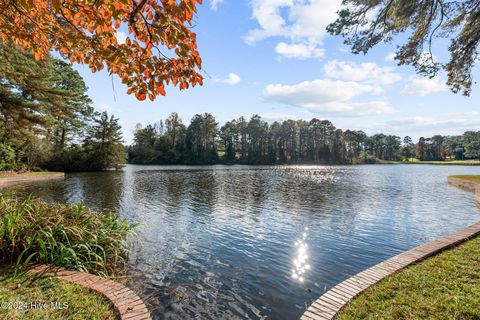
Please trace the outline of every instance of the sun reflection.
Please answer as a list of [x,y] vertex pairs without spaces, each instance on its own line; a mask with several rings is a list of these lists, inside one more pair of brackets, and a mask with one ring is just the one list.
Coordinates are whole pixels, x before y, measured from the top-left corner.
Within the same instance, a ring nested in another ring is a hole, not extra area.
[[292,278],[300,282],[304,282],[305,278],[305,274],[310,268],[310,264],[308,264],[308,246],[306,242],[307,237],[308,227],[305,227],[302,236],[302,238],[296,241],[295,244],[296,249],[296,253],[295,257],[293,261]]

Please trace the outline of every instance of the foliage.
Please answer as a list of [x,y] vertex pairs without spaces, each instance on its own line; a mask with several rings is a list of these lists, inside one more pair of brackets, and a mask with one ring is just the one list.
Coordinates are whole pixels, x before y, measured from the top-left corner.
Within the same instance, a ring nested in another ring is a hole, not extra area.
[[358,158],[354,158],[353,163],[356,164],[373,164],[377,163],[377,159],[375,156],[371,155],[366,152],[362,151],[359,155]]
[[91,104],[92,102],[86,93],[88,89],[84,81],[78,72],[74,70],[70,65],[59,59],[54,59],[54,68],[59,77],[54,86],[68,92],[69,96],[63,101],[65,106],[61,108],[62,112],[60,115],[54,114],[55,123],[51,130],[49,138],[54,144],[55,150],[60,150],[66,146],[69,142],[74,141],[83,134],[83,130],[94,114]]
[[185,142],[186,146],[186,156],[190,163],[209,163],[217,161],[217,153],[215,141],[218,129],[216,119],[210,114],[206,113],[202,115],[197,114],[193,117],[191,123],[187,129]]
[[113,212],[94,212],[80,204],[70,205],[52,205],[37,199],[30,199],[23,200],[13,197],[0,196],[0,261],[6,263],[13,263],[19,265],[30,262],[41,262],[76,270],[98,274],[104,276],[113,275],[119,271],[124,261],[125,252],[124,243],[127,236],[132,230],[132,226]]
[[480,254],[480,238],[477,237],[454,249],[449,250],[387,277],[377,284],[367,289],[347,304],[334,319],[409,319],[477,319],[480,312],[480,288],[478,284],[478,276],[480,272],[479,258]]
[[0,119],[1,123],[0,130],[0,142],[18,145],[25,141],[34,140],[38,134],[46,134],[48,129],[53,123],[54,114],[60,111],[65,106],[64,102],[69,93],[54,86],[58,76],[50,63],[36,63],[29,54],[21,52],[4,43],[0,43]]
[[[352,46],[352,53],[366,53],[373,47],[382,41],[391,42],[397,34],[409,32],[409,36],[407,42],[398,48],[395,59],[402,65],[406,64],[414,66],[418,73],[433,78],[442,69],[446,70],[448,77],[447,83],[455,93],[461,92],[465,95],[470,95],[472,83],[472,69],[477,59],[480,36],[480,10],[477,1],[464,0],[460,1],[430,0],[385,0],[379,1],[343,0],[343,9],[339,11],[337,20],[328,26],[327,30],[332,34],[345,36],[345,44]],[[438,62],[432,51],[434,39],[445,38],[450,39],[450,60],[445,63]]]
[[[425,141],[436,141],[437,147],[441,154],[435,157],[442,160],[448,158],[457,160],[474,159],[478,159],[480,155],[480,131],[466,131],[464,134],[456,136],[449,136],[445,137],[435,136]],[[441,146],[437,145],[441,142]],[[429,160],[436,160],[434,159],[426,159]]]
[[438,161],[445,160],[446,156],[444,143],[444,137],[439,135],[434,136],[426,139],[423,137],[420,138],[416,148],[416,158],[423,161]]
[[18,50],[4,43],[0,43],[0,123],[0,142],[12,146],[21,166],[28,170],[36,166],[43,166],[55,170],[70,171],[93,170],[103,170],[111,168],[118,168],[125,163],[125,154],[118,119],[93,112],[90,99],[86,93],[88,89],[77,71],[64,61],[51,57],[45,62],[35,61],[32,55]]
[[[210,114],[196,114],[186,130],[175,112],[166,122],[166,131],[162,122],[142,128],[138,125],[134,139],[134,143],[129,149],[129,159],[130,163],[151,164],[166,164],[175,163],[198,164],[227,163],[262,164],[309,163],[345,164],[350,163],[377,163],[376,158],[390,161],[399,159],[400,137],[380,134],[368,137],[363,131],[339,130],[330,121],[314,119],[307,121],[288,120],[269,124],[256,114],[248,121],[242,117],[227,122],[219,129],[215,118]],[[175,147],[172,142],[175,135]],[[172,121],[178,124],[173,127]]]
[[[118,75],[128,87],[128,93],[134,93],[139,100],[144,100],[147,96],[152,100],[158,95],[165,95],[165,85],[171,82],[183,89],[202,83],[202,76],[198,73],[201,63],[196,43],[196,34],[190,30],[197,5],[202,0],[185,0],[181,1],[163,0],[106,0],[102,1],[54,0],[31,0],[13,1],[1,0],[0,4],[2,17],[0,21],[0,40],[13,43],[34,54],[36,60],[46,60],[52,48],[73,62],[87,64],[94,73],[106,67],[109,73]],[[119,33],[123,30],[128,32],[125,43],[119,42]]]
[[3,144],[0,144],[0,171],[7,170],[11,170],[15,169],[16,165],[16,163],[15,154],[13,149],[7,145]]
[[[134,144],[128,148],[129,162],[139,164],[206,164],[219,163],[232,164],[236,163],[247,164],[350,164],[391,163],[398,161],[415,161],[414,157],[420,161],[440,162],[454,158],[460,160],[478,158],[480,154],[480,132],[468,131],[460,136],[447,136],[435,135],[427,138],[421,137],[416,145],[408,135],[402,140],[398,136],[379,133],[369,136],[363,131],[337,129],[330,121],[315,119],[309,121],[299,120],[288,120],[269,124],[254,114],[249,121],[242,117],[227,122],[219,129],[214,117],[209,114],[195,115],[187,129],[175,112],[165,121],[166,127],[161,121],[154,125],[149,125],[143,128],[138,124],[134,139]],[[171,142],[174,136],[175,145]],[[176,125],[172,125],[173,118]]]
[[471,141],[465,145],[465,157],[470,158],[480,159],[480,141]]
[[109,117],[107,113],[103,112],[100,116],[93,119],[93,124],[88,129],[86,138],[83,144],[83,148],[87,156],[87,160],[90,165],[85,167],[95,170],[105,170],[112,167],[118,169],[126,163],[126,154],[122,142],[121,126],[118,124],[118,120],[112,116]]
[[408,161],[415,156],[416,152],[416,147],[412,140],[409,136],[405,136],[407,137],[404,137],[403,144],[401,148],[400,153],[404,160]]
[[26,141],[34,141],[40,134],[63,146],[67,137],[67,126],[71,129],[81,127],[83,118],[92,114],[91,101],[86,95],[87,87],[77,71],[73,70],[70,65],[56,58],[51,58],[46,62],[36,62],[31,54],[20,51],[5,43],[0,43],[0,121],[2,125],[0,131],[0,142],[14,144],[19,146]]
[[69,282],[60,280],[53,277],[48,277],[30,273],[15,274],[14,270],[5,268],[0,270],[0,301],[5,302],[40,302],[45,301],[50,308],[50,302],[68,303],[68,308],[64,309],[43,308],[39,308],[27,310],[21,310],[13,308],[0,308],[0,318],[12,320],[55,320],[59,319],[70,320],[81,320],[94,319],[113,320],[118,319],[117,313],[113,308],[108,300],[86,288]]
[[45,139],[35,139],[37,140],[29,141],[25,142],[21,148],[17,152],[18,156],[26,166],[28,170],[33,170],[33,168],[40,164],[45,164],[50,160],[52,153],[52,149],[53,147],[50,142]]

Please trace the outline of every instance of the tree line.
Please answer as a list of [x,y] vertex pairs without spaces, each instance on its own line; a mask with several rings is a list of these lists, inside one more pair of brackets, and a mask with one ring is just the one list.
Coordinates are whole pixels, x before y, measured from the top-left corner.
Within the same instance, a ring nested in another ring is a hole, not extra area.
[[226,122],[221,128],[213,115],[207,113],[195,115],[187,127],[176,113],[172,113],[167,119],[144,127],[138,124],[135,130],[133,144],[128,147],[128,162],[135,164],[212,164],[219,163],[236,164],[350,164],[373,163],[384,161],[410,161],[413,157],[422,160],[471,159],[480,157],[480,132],[469,131],[460,136],[445,137],[438,135],[428,138],[420,138],[417,144],[408,136],[402,138],[394,135],[376,134],[370,136],[359,130],[346,130],[338,129],[328,120],[313,119],[309,121],[301,120],[287,120],[269,124],[258,115],[254,115],[248,120],[243,117]]
[[455,136],[446,136],[436,135],[430,138],[420,138],[416,146],[416,158],[420,160],[440,160],[453,159],[457,160],[476,159],[480,159],[480,131],[466,131],[464,134]]
[[121,129],[117,119],[105,113],[94,112],[90,98],[86,94],[87,88],[81,76],[67,63],[62,60],[51,56],[45,61],[36,61],[31,54],[18,50],[13,46],[0,42],[0,170],[34,170],[39,167],[64,171],[78,171],[101,170],[120,166],[125,163],[126,155],[123,143]]
[[38,168],[66,171],[81,171],[102,170],[121,167],[126,161],[139,164],[213,164],[217,163],[264,164],[354,164],[417,159],[421,160],[474,159],[480,157],[480,132],[468,131],[458,136],[444,136],[438,135],[428,138],[420,138],[416,144],[408,136],[403,139],[395,135],[375,134],[370,136],[359,130],[340,130],[327,120],[287,120],[269,124],[256,114],[249,119],[242,117],[227,122],[221,127],[212,115],[208,113],[195,115],[187,127],[175,112],[164,121],[142,127],[138,124],[134,136],[134,144],[124,148],[121,128],[116,118],[106,113],[95,112],[83,79],[69,64],[58,58],[50,57],[45,61],[36,61],[32,55],[0,42],[0,170],[34,170]]

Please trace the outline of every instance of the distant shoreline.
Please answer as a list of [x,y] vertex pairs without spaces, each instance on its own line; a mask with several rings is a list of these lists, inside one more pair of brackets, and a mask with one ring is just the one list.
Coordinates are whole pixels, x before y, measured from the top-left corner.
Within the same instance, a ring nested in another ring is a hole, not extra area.
[[194,167],[199,166],[213,166],[217,165],[232,166],[238,165],[245,166],[310,166],[339,166],[372,165],[396,165],[400,164],[417,165],[444,165],[467,166],[480,166],[480,161],[472,161],[468,160],[464,161],[459,160],[445,161],[409,161],[411,162],[403,161],[388,161],[380,160],[375,163],[360,163],[356,164],[342,163],[334,164],[336,163],[282,163],[284,164],[277,163],[273,164],[263,163],[254,164],[246,163],[207,163],[203,164],[199,163],[178,163],[174,164],[170,163],[151,163],[147,164],[135,163],[127,163],[128,165],[143,166],[190,166]]
[[426,164],[435,165],[448,165],[469,166],[478,166],[480,165],[480,161],[464,160],[452,160],[450,161],[408,161],[410,162],[404,161],[383,161],[378,164],[408,164],[415,165],[413,164],[424,165],[428,165]]

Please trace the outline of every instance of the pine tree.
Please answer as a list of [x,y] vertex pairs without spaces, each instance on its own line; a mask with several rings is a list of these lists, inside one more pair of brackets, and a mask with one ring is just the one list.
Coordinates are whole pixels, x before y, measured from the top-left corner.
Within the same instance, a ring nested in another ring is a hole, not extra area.
[[126,153],[123,144],[123,140],[120,126],[117,119],[112,116],[108,116],[107,112],[104,112],[94,118],[92,126],[88,129],[86,138],[84,142],[84,148],[89,166],[84,169],[97,170],[104,170],[112,168],[119,169],[126,163]]
[[0,142],[14,146],[18,149],[26,143],[33,143],[40,138],[47,138],[52,140],[63,148],[66,142],[68,131],[74,132],[85,125],[85,120],[92,115],[91,101],[86,94],[87,88],[81,76],[68,64],[58,59],[51,57],[45,62],[37,62],[31,54],[17,50],[15,47],[0,43],[0,124]]

